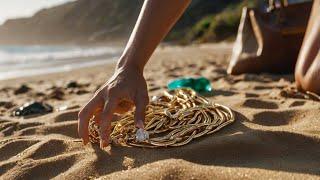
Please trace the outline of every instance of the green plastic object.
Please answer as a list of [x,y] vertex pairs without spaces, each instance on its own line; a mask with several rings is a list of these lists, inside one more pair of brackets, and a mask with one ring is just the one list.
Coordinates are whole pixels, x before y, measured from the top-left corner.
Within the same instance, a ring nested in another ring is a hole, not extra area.
[[212,92],[212,88],[210,82],[207,78],[203,77],[198,77],[200,78],[182,78],[176,79],[170,82],[169,81],[168,88],[170,90],[172,90],[180,88],[190,88],[201,94],[206,94]]

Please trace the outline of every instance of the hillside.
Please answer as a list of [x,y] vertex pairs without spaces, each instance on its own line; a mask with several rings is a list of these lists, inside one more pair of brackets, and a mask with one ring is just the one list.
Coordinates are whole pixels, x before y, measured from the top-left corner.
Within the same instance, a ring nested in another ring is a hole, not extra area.
[[[48,9],[41,10],[32,17],[12,20],[8,20],[4,25],[0,26],[0,44],[27,43],[55,43],[78,42],[101,42],[113,39],[126,39],[128,36],[136,20],[143,2],[143,0],[119,0],[115,1],[111,0],[79,0]],[[202,25],[205,31],[209,30],[207,26],[203,25],[203,21],[210,21],[209,24],[216,21],[215,16],[220,17],[221,22],[221,14],[227,14],[223,10],[233,7],[237,7],[241,5],[238,0],[230,0],[226,1],[220,0],[193,0],[187,11],[169,34],[166,40],[173,40],[187,43],[199,39],[201,41],[211,40],[209,41],[222,40],[219,38],[208,38],[208,33],[203,32]],[[232,24],[231,29],[226,29],[229,33],[222,39],[227,38],[236,31],[237,22],[239,17],[240,12],[232,10],[232,17],[224,15],[222,17],[223,23],[226,18],[228,22],[231,18]],[[206,37],[203,39],[202,35]]]

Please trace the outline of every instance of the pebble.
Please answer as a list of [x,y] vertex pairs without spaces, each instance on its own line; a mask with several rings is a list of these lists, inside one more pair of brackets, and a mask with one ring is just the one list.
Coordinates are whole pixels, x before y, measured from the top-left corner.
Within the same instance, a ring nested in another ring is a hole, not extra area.
[[26,93],[31,90],[31,88],[24,84],[22,85],[17,89],[14,91],[14,93],[15,95],[22,94]]

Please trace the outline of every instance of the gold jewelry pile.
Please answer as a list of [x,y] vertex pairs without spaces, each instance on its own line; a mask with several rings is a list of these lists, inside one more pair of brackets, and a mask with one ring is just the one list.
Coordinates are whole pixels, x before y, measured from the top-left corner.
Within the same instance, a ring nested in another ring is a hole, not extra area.
[[[190,142],[191,140],[205,135],[214,133],[235,120],[233,112],[228,107],[215,103],[211,103],[203,97],[199,96],[192,89],[179,89],[168,92],[164,92],[164,95],[154,98],[147,107],[145,122],[145,129],[149,135],[149,139],[143,142],[138,142],[135,135],[137,130],[134,123],[134,114],[132,111],[122,116],[120,120],[112,123],[112,129],[111,138],[114,143],[126,146],[148,147],[149,148],[175,146],[181,146]],[[91,143],[99,143],[98,125],[92,120],[90,120],[89,127],[89,135]]]

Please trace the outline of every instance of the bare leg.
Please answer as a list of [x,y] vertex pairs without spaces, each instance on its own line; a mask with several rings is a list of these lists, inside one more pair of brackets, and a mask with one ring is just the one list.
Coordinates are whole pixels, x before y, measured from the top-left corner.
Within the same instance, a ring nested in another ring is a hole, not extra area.
[[312,12],[310,18],[307,30],[301,50],[298,59],[295,72],[296,83],[299,89],[307,91],[311,91],[320,94],[320,0],[315,0],[313,6]]
[[[232,74],[251,73],[260,73],[264,72],[273,73],[290,73],[294,72],[295,67],[304,37],[305,26],[307,27],[312,4],[313,3],[303,3],[286,7],[282,12],[281,16],[275,15],[280,12],[278,10],[274,13],[272,15],[263,13],[257,10],[253,10],[246,8],[243,9],[242,17],[240,23],[237,37],[234,46],[228,69],[228,73]],[[277,16],[278,21],[283,21],[283,23],[288,24],[288,26],[280,27],[276,21],[270,22],[267,17],[272,17]],[[274,3],[274,0],[270,0],[270,3]]]

